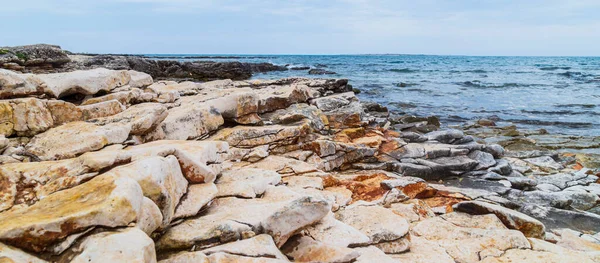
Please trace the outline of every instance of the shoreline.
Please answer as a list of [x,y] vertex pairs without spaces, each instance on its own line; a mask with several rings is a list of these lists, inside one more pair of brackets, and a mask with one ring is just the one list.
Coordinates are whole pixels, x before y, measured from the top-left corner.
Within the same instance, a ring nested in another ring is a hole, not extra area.
[[[382,104],[360,101],[347,79],[315,78],[285,78],[273,80],[235,80],[224,78],[205,82],[157,80],[147,73],[127,69],[105,69],[104,64],[82,65],[89,68],[65,72],[49,66],[51,59],[31,56],[27,60],[46,74],[30,74],[0,69],[0,256],[16,261],[101,262],[110,257],[119,262],[280,262],[299,261],[345,262],[465,262],[527,260],[590,262],[600,261],[600,164],[594,156],[560,154],[544,147],[565,146],[560,136],[552,139],[520,130],[493,126],[493,120],[479,120],[477,126],[441,130],[438,117],[395,116]],[[592,141],[566,142],[581,146]]]

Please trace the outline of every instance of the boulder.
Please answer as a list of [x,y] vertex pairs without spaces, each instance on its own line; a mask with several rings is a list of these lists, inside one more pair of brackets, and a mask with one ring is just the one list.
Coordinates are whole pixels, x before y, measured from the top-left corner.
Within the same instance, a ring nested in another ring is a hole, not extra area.
[[354,247],[369,243],[371,239],[366,234],[336,219],[334,214],[330,212],[330,213],[317,223],[308,227],[304,231],[315,240],[330,245],[341,247]]
[[142,103],[130,107],[122,112],[106,117],[89,120],[89,122],[101,125],[105,125],[113,123],[121,123],[131,125],[130,135],[142,135],[153,129],[167,117],[167,108],[159,103]]
[[71,234],[79,233],[93,226],[113,227],[125,226],[136,221],[141,213],[142,202],[143,198],[142,191],[138,183],[129,178],[112,175],[101,175],[81,185],[49,195],[32,206],[21,209],[14,209],[0,213],[0,240],[18,247],[37,252],[42,252]]
[[122,230],[98,233],[85,238],[80,245],[72,249],[81,252],[69,260],[74,263],[93,262],[124,262],[156,262],[156,255],[153,240],[142,231],[136,228],[127,228]]
[[270,148],[274,148],[293,144],[297,143],[299,139],[307,135],[310,129],[309,125],[303,122],[303,124],[290,126],[274,125],[254,127],[248,126],[238,126],[231,128],[227,128],[220,130],[214,135],[209,138],[211,140],[220,140],[228,142],[232,147],[247,148],[251,148],[263,145],[269,145]]
[[161,140],[188,140],[198,138],[218,129],[224,122],[223,118],[217,110],[211,107],[206,106],[188,105],[184,104],[184,105],[167,110],[167,117],[155,128],[148,132],[149,133],[143,136],[145,141]]
[[269,187],[264,193],[262,198],[250,199],[242,199],[231,197],[218,199],[205,213],[202,217],[184,220],[182,223],[169,228],[157,242],[157,250],[187,249],[192,247],[201,248],[237,240],[248,235],[263,233],[271,235],[278,247],[283,245],[287,239],[300,229],[316,222],[323,218],[331,208],[325,201],[306,196],[300,195],[289,190],[285,187]]
[[360,256],[359,252],[346,247],[341,247],[322,242],[317,241],[308,236],[297,236],[292,237],[282,248],[282,251],[290,258],[296,262],[352,262]]
[[217,196],[218,190],[214,183],[205,183],[203,184],[193,184],[189,185],[186,194],[182,197],[180,202],[176,209],[173,219],[190,217],[198,214],[201,209],[207,205]]
[[545,226],[539,221],[531,217],[521,213],[501,206],[479,201],[470,201],[466,202],[462,202],[457,204],[453,207],[455,211],[464,212],[475,215],[490,214],[490,213],[495,215],[503,222],[505,226],[511,229],[515,229],[521,231],[526,237],[543,238],[545,231]]
[[395,214],[391,211],[382,207],[374,205],[360,204],[358,203],[340,210],[336,214],[336,218],[342,222],[354,227],[362,233],[369,237],[369,242],[360,245],[373,245],[378,248],[387,253],[402,253],[409,249],[410,240],[408,232],[409,228],[408,222],[403,218]]
[[41,74],[36,76],[45,84],[44,92],[55,98],[61,98],[66,96],[75,94],[92,95],[102,92],[109,92],[118,87],[126,85],[130,82],[131,78],[127,71],[118,71],[101,68],[82,71],[76,71],[65,73]]
[[19,74],[9,70],[0,69],[0,99],[16,98],[21,97],[29,96],[40,95],[44,93],[43,87],[41,85],[41,81],[32,74]]
[[217,197],[228,197],[233,196],[243,198],[254,198],[263,194],[269,185],[278,185],[281,181],[281,177],[277,172],[266,170],[251,168],[246,169],[232,170],[224,171],[220,177],[216,181],[216,185],[218,190]]

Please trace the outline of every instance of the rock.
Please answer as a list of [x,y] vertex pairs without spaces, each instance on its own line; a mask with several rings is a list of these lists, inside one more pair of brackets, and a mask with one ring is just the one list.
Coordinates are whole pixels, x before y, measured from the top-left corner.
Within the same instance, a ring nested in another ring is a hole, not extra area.
[[334,72],[322,69],[312,69],[308,71],[308,74],[315,75],[319,75],[334,74],[338,74]]
[[585,191],[572,191],[550,192],[546,192],[537,190],[533,191],[527,191],[511,190],[506,197],[510,200],[518,203],[527,204],[534,204],[559,208],[564,208],[571,206],[576,209],[587,210],[595,206],[599,199],[597,195],[589,193]]
[[107,174],[113,174],[117,177],[128,177],[136,180],[141,187],[144,195],[153,201],[161,210],[163,217],[162,227],[166,227],[174,217],[175,210],[181,198],[185,192],[188,186],[188,182],[183,176],[177,159],[172,155],[167,157],[152,157],[134,162],[130,164],[118,167],[107,172]]
[[536,179],[540,184],[550,184],[555,186],[562,190],[568,187],[579,185],[586,185],[597,181],[599,177],[592,175],[588,175],[579,171],[578,173],[559,173],[550,175],[542,176],[537,176]]
[[259,95],[258,113],[262,113],[271,112],[280,109],[285,109],[293,104],[306,102],[310,98],[312,98],[313,91],[309,86],[298,83],[294,83],[290,85],[276,86],[269,86],[263,87],[253,91]]
[[303,149],[313,151],[316,155],[311,156],[307,161],[307,162],[316,164],[319,169],[326,171],[330,171],[345,165],[351,164],[375,155],[375,150],[368,147],[362,147],[359,145],[348,144],[321,140],[317,140],[304,145]]
[[[71,234],[75,234],[94,226],[115,227],[127,225],[131,222],[135,222],[140,214],[143,197],[141,188],[134,180],[123,177],[119,178],[113,175],[101,175],[81,185],[49,195],[32,206],[22,209],[14,209],[0,213],[0,240],[7,243],[29,250],[40,252]],[[22,221],[25,217],[28,221]]]
[[362,247],[354,248],[354,250],[360,253],[360,256],[353,262],[360,263],[367,263],[371,262],[386,263],[396,263],[397,261],[392,258],[384,253],[384,252],[374,246],[369,246],[367,247]]
[[16,248],[0,243],[0,262],[13,263],[23,262],[32,263],[44,263],[48,262],[28,254]]
[[278,249],[272,237],[266,234],[261,234],[248,239],[241,240],[202,250],[201,252],[209,256],[218,253],[223,253],[248,257],[259,258],[270,258],[283,260],[287,260],[286,256]]
[[220,177],[216,180],[216,185],[218,189],[217,197],[229,197],[233,196],[243,198],[254,198],[263,194],[269,185],[276,185],[281,182],[281,177],[277,172],[266,170],[252,168],[224,171]]
[[389,255],[396,261],[393,262],[405,262],[426,263],[431,262],[448,263],[452,263],[456,262],[448,253],[444,248],[435,242],[430,241],[422,237],[416,236],[411,236],[411,240],[410,249],[408,252],[399,254],[393,254]]
[[296,262],[311,262],[315,261],[320,262],[352,262],[361,255],[358,252],[346,247],[340,247],[317,241],[308,236],[294,236],[282,247],[282,251],[289,257]]
[[564,168],[564,166],[558,163],[553,159],[549,156],[543,156],[539,157],[524,159],[524,161],[539,167],[543,170],[546,171],[556,170],[560,170]]
[[8,70],[0,69],[0,99],[4,99],[22,97],[33,95],[40,95],[44,93],[43,87],[41,87],[41,81],[34,76],[36,75],[26,74],[19,74]]
[[373,245],[387,253],[400,253],[408,250],[409,242],[408,232],[409,226],[405,219],[382,207],[373,205],[364,205],[356,204],[336,212],[336,218],[342,222],[350,225],[369,237],[369,242],[361,245]]
[[506,178],[511,184],[513,188],[523,190],[531,190],[535,188],[538,184],[536,180],[525,177],[506,177]]
[[567,228],[585,232],[600,232],[600,215],[584,211],[578,211],[566,210],[532,204],[523,205],[519,210],[521,212],[527,214],[539,220],[549,229],[554,229]]
[[[129,135],[131,128],[129,125],[116,123],[100,126],[91,123],[81,122],[71,122],[55,128],[53,128],[41,134],[36,135],[26,147],[26,150],[35,155],[42,160],[55,160],[71,158],[83,153],[100,149],[107,145],[112,144],[121,143],[125,141]],[[75,144],[72,142],[80,142]]]
[[269,145],[270,148],[289,145],[297,143],[300,138],[306,136],[310,129],[308,125],[305,122],[304,124],[291,126],[273,125],[256,127],[244,126],[237,126],[233,128],[226,128],[219,131],[214,135],[210,137],[210,140],[218,140],[227,141],[232,147],[247,148],[251,148],[263,145]]
[[190,217],[196,215],[199,211],[213,200],[217,195],[218,190],[216,186],[212,183],[207,183],[203,184],[195,184],[189,185],[186,194],[182,197],[180,202],[176,209],[173,219]]
[[72,262],[151,262],[156,262],[156,257],[153,240],[140,230],[136,228],[127,228],[123,230],[112,232],[104,232],[92,235],[84,239],[80,245],[75,250],[81,252],[69,261]]
[[494,157],[492,154],[485,152],[476,150],[468,154],[468,157],[478,162],[479,163],[475,168],[475,170],[481,170],[486,169],[495,165],[496,165],[496,160],[495,162]]
[[447,143],[449,144],[455,141],[464,137],[464,133],[462,131],[450,129],[451,130],[437,131],[431,132],[426,134],[427,138],[430,140],[434,140],[443,143]]
[[128,72],[131,78],[129,84],[132,88],[143,88],[152,85],[154,81],[153,80],[152,76],[149,76],[151,75],[145,73],[132,70],[129,70]]
[[289,67],[290,70],[308,70],[311,68],[307,66],[295,66],[293,67]]
[[393,211],[395,214],[399,215],[404,218],[410,223],[423,220],[429,218],[434,217],[435,215],[431,208],[423,201],[418,199],[414,199],[401,203],[395,203],[390,205],[389,209]]
[[[4,112],[12,115],[12,119],[14,133],[19,136],[31,136],[46,131],[54,125],[52,116],[50,111],[49,111],[41,100],[32,98],[27,98],[25,99],[10,100],[10,106],[12,107],[12,111],[8,110]],[[8,131],[5,135],[10,135],[13,133]]]
[[[514,230],[501,229],[495,228],[487,229],[458,226],[439,217],[435,217],[421,221],[415,225],[412,229],[413,236],[423,238],[436,244],[441,247],[444,251],[456,261],[461,262],[476,262],[485,257],[500,254],[504,251],[511,249],[527,249],[531,247],[528,241],[521,232]],[[468,221],[471,226],[474,224],[473,220],[480,220],[481,216],[470,218]],[[481,225],[486,226],[483,222]]]
[[542,240],[530,238],[529,240],[533,249],[531,250],[510,249],[501,254],[484,258],[481,262],[491,263],[502,262],[533,262],[537,261],[542,262],[571,262],[575,263],[590,262],[595,262],[585,254],[562,248],[558,246]]
[[115,100],[107,100],[109,101],[99,102],[99,103],[80,106],[78,107],[82,113],[82,119],[85,120],[104,117],[111,116],[119,113],[125,110],[125,106],[120,103],[119,101]]
[[320,132],[324,132],[329,129],[329,122],[327,118],[323,113],[323,112],[314,106],[310,105],[302,104],[294,104],[289,107],[285,109],[276,110],[276,111],[263,115],[263,118],[267,119],[274,124],[284,124],[282,125],[291,124],[307,118],[310,122],[310,126],[316,131]]
[[484,151],[493,155],[494,158],[500,158],[504,156],[504,148],[501,146],[497,144],[487,144],[483,150]]
[[173,108],[167,111],[168,114],[166,118],[154,129],[144,136],[144,141],[163,140],[188,140],[198,138],[218,129],[224,122],[223,118],[220,113],[213,108],[205,106],[201,107],[194,105],[181,105],[183,106]]
[[304,230],[315,240],[327,244],[340,247],[355,247],[360,245],[369,243],[370,239],[367,235],[356,229],[336,219],[335,218],[333,213],[329,213],[320,221],[318,223],[308,227]]
[[545,231],[545,226],[539,221],[531,217],[513,210],[489,203],[478,201],[469,201],[467,202],[462,202],[457,204],[453,207],[455,211],[464,212],[475,215],[479,215],[492,213],[498,217],[506,227],[521,231],[526,237],[543,238]]
[[61,98],[66,96],[75,94],[92,95],[96,94],[99,92],[109,92],[118,87],[126,85],[130,82],[131,78],[127,71],[115,71],[101,68],[83,71],[76,71],[65,73],[43,74],[36,76],[46,85],[44,92],[55,98]]
[[265,192],[262,198],[252,199],[241,199],[233,197],[218,199],[205,213],[202,217],[188,219],[179,224],[168,229],[157,242],[157,250],[186,249],[195,246],[200,248],[236,240],[253,233],[265,233],[271,235],[278,246],[283,245],[287,239],[299,229],[312,224],[322,219],[331,208],[325,201],[297,194],[283,187],[270,187]]
[[156,103],[145,103],[132,106],[120,113],[108,117],[93,119],[88,121],[100,125],[106,125],[112,123],[125,123],[131,125],[131,129],[130,134],[135,135],[142,135],[154,128],[167,117],[167,108],[160,104]]

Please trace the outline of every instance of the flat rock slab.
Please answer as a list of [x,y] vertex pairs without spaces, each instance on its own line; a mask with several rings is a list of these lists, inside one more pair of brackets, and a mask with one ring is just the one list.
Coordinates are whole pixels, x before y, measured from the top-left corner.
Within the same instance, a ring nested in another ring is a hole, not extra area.
[[56,98],[60,98],[69,95],[77,93],[88,95],[92,95],[101,91],[108,92],[118,87],[126,85],[131,81],[131,75],[126,71],[120,71],[110,70],[101,68],[83,71],[76,71],[65,73],[42,74],[37,76],[45,85],[44,92]]
[[189,185],[186,194],[182,197],[181,201],[177,207],[174,215],[174,219],[181,218],[190,217],[195,215],[204,207],[208,204],[217,196],[218,190],[214,183],[205,183],[203,184],[193,184]]
[[487,214],[494,214],[509,228],[521,231],[526,237],[543,238],[545,234],[545,226],[539,221],[527,215],[521,213],[501,206],[479,201],[460,202],[454,206],[454,210],[476,215]]
[[21,209],[15,209],[0,213],[0,240],[7,243],[29,250],[40,252],[71,234],[83,231],[90,227],[97,226],[113,227],[124,226],[137,220],[139,214],[140,216],[143,197],[141,189],[137,182],[132,179],[110,175],[101,175],[84,184],[50,195],[29,207]]
[[162,237],[157,241],[157,250],[177,250],[185,249],[195,246],[200,248],[237,240],[251,233],[265,233],[271,235],[280,247],[287,239],[299,229],[317,222],[326,215],[330,208],[327,202],[310,197],[300,195],[282,186],[278,187],[269,187],[265,192],[262,198],[250,199],[241,199],[233,197],[219,199],[213,203],[203,216],[185,221],[168,229]]
[[238,126],[231,128],[226,128],[221,130],[211,137],[210,140],[218,140],[227,141],[232,147],[251,148],[263,145],[270,145],[270,148],[292,144],[296,143],[300,137],[304,136],[309,132],[310,128],[308,124],[304,123],[304,124],[296,126],[271,125],[267,126],[260,126],[256,127],[252,126]]
[[251,168],[245,168],[247,169],[230,170],[224,171],[216,181],[216,185],[218,189],[217,197],[230,197],[232,196],[244,198],[254,198],[264,193],[269,185],[278,185],[281,181],[281,175],[274,171]]

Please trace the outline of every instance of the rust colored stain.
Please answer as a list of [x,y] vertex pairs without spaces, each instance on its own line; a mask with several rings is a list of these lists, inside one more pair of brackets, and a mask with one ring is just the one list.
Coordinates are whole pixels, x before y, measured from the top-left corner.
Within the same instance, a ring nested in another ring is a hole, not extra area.
[[352,193],[352,203],[361,200],[368,201],[372,201],[377,200],[381,198],[386,194],[388,190],[382,187],[380,182],[391,178],[383,173],[375,173],[373,174],[367,174],[359,175],[352,180],[341,180],[332,176],[328,176],[323,178],[324,187],[342,186],[351,191]]
[[571,168],[575,170],[580,170],[584,168],[584,166],[580,163],[578,162]]
[[386,142],[384,142],[382,143],[379,148],[379,152],[382,153],[389,153],[399,148],[400,148],[400,143],[395,140],[390,140]]
[[447,212],[448,212],[448,208],[451,211],[453,205],[458,203],[465,200],[461,199],[449,197],[437,196],[438,197],[433,197],[425,199],[423,199],[424,202],[431,207],[445,207]]
[[416,183],[407,185],[406,187],[398,187],[398,189],[402,191],[405,195],[409,196],[411,199],[414,198],[418,195],[426,190],[427,190],[428,186],[426,183],[422,182],[418,182]]

